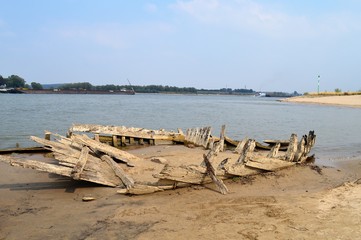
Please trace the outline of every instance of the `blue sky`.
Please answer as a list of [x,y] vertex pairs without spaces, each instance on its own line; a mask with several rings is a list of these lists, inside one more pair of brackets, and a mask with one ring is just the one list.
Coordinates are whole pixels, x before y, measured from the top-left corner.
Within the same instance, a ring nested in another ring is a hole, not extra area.
[[360,71],[361,53],[361,1],[355,0],[284,1],[280,0],[176,0],[172,1],[68,0],[57,1],[39,0],[0,0],[0,75],[6,77],[13,74],[21,76],[29,83],[33,81],[43,83],[89,82],[95,85],[110,84],[127,84],[127,78],[135,85],[148,85],[152,84],[215,89],[227,87],[236,89],[245,87],[260,91],[312,92],[317,90],[317,75],[321,76],[320,91],[333,91],[336,87],[346,91],[361,91],[361,75]]

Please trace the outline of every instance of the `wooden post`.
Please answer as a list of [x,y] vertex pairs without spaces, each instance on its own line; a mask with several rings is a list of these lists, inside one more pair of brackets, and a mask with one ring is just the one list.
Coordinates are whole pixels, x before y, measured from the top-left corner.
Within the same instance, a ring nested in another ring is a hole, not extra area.
[[144,140],[145,139],[141,138],[139,140],[139,145],[144,145]]
[[269,158],[275,158],[277,156],[279,149],[281,145],[279,142],[275,144],[270,151],[267,156]]
[[285,160],[288,161],[292,162],[294,158],[295,154],[297,150],[297,135],[295,134],[291,134],[290,141],[285,157]]
[[220,152],[223,152],[224,150],[224,145],[225,133],[226,125],[222,125],[220,136]]
[[45,133],[45,137],[43,137],[47,140],[50,140],[51,134],[51,133],[46,131]]
[[94,134],[94,140],[98,141],[99,143],[100,141],[99,134]]
[[237,164],[243,164],[247,162],[249,157],[254,150],[256,145],[255,140],[251,139],[250,138],[244,146],[242,150],[239,158],[236,163]]
[[118,146],[118,140],[116,135],[113,135],[112,138],[113,146],[116,147]]
[[130,145],[134,145],[134,138],[132,137],[129,138],[129,143]]
[[79,160],[74,167],[71,174],[72,174],[73,179],[78,180],[79,180],[84,168],[86,163],[87,163],[89,151],[89,148],[85,146],[84,146],[81,151],[81,152]]
[[247,143],[249,139],[250,138],[246,137],[241,141],[240,141],[234,151],[236,153],[240,154],[242,151],[246,143]]
[[121,146],[126,146],[126,140],[125,136],[121,136]]

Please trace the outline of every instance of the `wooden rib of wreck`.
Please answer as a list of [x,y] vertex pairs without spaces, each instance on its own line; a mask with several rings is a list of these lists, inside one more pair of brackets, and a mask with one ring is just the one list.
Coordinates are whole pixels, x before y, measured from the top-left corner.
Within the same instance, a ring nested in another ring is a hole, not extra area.
[[[195,184],[199,185],[214,182],[222,194],[226,194],[228,189],[222,180],[236,176],[247,176],[294,166],[296,164],[305,162],[315,142],[316,136],[312,130],[298,142],[296,133],[291,135],[290,140],[284,141],[267,141],[270,150],[263,150],[257,149],[257,142],[253,139],[246,138],[240,141],[236,141],[227,137],[225,133],[225,126],[222,126],[222,130],[219,138],[211,136],[211,127],[188,129],[185,136],[181,130],[177,132],[169,132],[162,130],[150,130],[139,128],[133,128],[93,125],[73,125],[68,137],[52,134],[55,140],[51,142],[48,132],[46,139],[31,136],[32,140],[44,146],[47,150],[51,151],[57,163],[47,163],[39,161],[21,159],[11,156],[0,155],[0,161],[7,162],[11,165],[38,170],[70,177],[76,180],[88,181],[108,186],[121,188],[118,193],[145,194]],[[125,137],[142,139],[163,140],[182,142],[187,146],[191,145],[200,146],[208,150],[200,165],[182,165],[174,166],[165,161],[161,161],[157,164],[163,164],[163,168],[157,173],[153,174],[154,183],[136,181],[130,173],[133,168],[141,168],[148,160],[134,155],[120,149],[98,141],[97,134],[108,134],[122,138]],[[219,154],[226,149],[226,143],[231,153],[237,157],[230,159],[220,159]],[[79,135],[74,132],[90,132],[95,134],[93,140],[86,135]],[[286,152],[279,153],[281,146],[286,147]],[[217,168],[215,165],[216,159],[220,162]]]

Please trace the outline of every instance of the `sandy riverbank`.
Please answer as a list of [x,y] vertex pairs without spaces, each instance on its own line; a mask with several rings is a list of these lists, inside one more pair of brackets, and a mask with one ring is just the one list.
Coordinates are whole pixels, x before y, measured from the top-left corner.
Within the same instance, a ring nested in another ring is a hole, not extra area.
[[347,96],[343,95],[341,96],[307,96],[295,97],[283,99],[281,101],[285,102],[304,103],[317,104],[321,104],[339,106],[357,107],[361,107],[361,95],[355,95]]
[[[82,182],[78,182],[54,175],[28,169],[14,168],[0,161],[0,239],[153,239],[354,239],[360,236],[361,232],[359,224],[361,216],[361,181],[355,181],[361,177],[361,158],[350,161],[342,161],[337,167],[309,166],[299,166],[272,173],[251,177],[230,179],[225,182],[231,192],[227,195],[221,195],[213,184],[179,189],[141,196],[126,196],[117,194],[115,189]],[[133,153],[143,157],[158,156],[166,158],[179,157],[172,147],[157,146],[144,149],[132,150]],[[83,196],[94,196],[96,200],[89,202],[82,202]],[[192,149],[192,154],[202,156],[202,150]]]

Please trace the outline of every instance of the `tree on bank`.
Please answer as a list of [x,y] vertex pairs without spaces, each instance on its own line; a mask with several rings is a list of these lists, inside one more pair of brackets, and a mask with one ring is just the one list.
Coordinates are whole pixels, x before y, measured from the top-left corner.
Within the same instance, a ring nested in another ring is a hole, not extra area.
[[25,87],[26,82],[25,81],[24,79],[16,75],[11,75],[11,76],[6,79],[5,78],[6,86],[9,88],[21,88]]
[[0,86],[2,86],[6,85],[6,81],[0,74]]
[[42,90],[43,88],[43,86],[39,83],[35,82],[31,82],[31,88],[34,90]]

